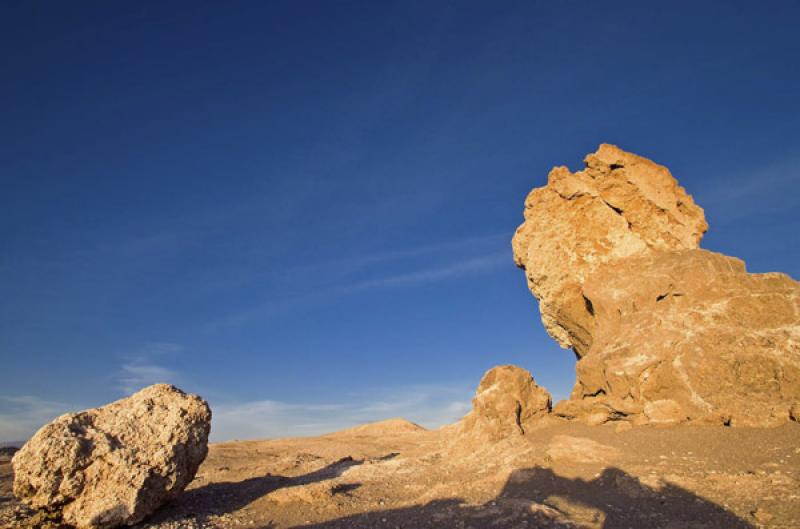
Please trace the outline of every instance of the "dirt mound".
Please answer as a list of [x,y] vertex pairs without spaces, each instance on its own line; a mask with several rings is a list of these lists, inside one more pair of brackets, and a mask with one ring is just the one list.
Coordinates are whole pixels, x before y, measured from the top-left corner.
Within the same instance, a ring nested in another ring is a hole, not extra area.
[[329,434],[329,436],[345,436],[360,435],[367,436],[394,435],[425,431],[425,428],[403,418],[392,418],[385,420],[368,423]]

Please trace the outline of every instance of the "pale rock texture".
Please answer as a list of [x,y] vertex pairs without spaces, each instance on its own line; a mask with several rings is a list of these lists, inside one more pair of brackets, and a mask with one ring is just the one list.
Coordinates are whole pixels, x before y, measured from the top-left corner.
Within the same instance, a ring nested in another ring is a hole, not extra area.
[[577,382],[569,400],[556,404],[554,414],[596,424],[622,418],[637,423],[666,424],[693,421],[732,425],[769,426],[787,421],[792,405],[800,400],[800,283],[781,273],[749,274],[742,260],[695,248],[706,227],[702,211],[662,166],[603,144],[596,154],[587,156],[587,170],[573,174],[563,168],[553,169],[546,187],[532,191],[526,202],[525,223],[518,229],[513,242],[516,262],[525,269],[532,293],[538,298],[547,331],[563,345],[573,347],[577,357]]
[[193,478],[199,466],[206,456],[211,414],[209,407],[199,396],[186,394],[171,385],[157,384],[146,388],[129,397],[102,407],[61,416],[39,430],[13,457],[14,479],[14,495],[32,507],[61,511],[64,521],[79,528],[106,528],[137,523],[163,504],[181,493]]
[[544,417],[550,413],[552,400],[550,394],[543,388],[538,386],[529,371],[513,365],[505,365],[495,367],[486,372],[480,382],[473,400],[473,410],[462,419],[461,426],[463,432],[490,441],[497,441],[511,436],[522,435]]

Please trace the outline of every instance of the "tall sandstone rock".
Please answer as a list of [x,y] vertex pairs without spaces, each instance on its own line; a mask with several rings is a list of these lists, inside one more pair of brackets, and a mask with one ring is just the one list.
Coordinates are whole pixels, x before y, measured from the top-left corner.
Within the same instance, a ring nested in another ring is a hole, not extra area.
[[664,166],[606,144],[585,158],[586,169],[572,174],[565,166],[552,169],[545,187],[532,190],[525,203],[524,222],[518,229],[512,242],[516,264],[525,270],[530,289],[539,302],[543,323],[549,334],[564,347],[573,349],[578,359],[576,385],[569,400],[558,404],[553,412],[561,416],[586,418],[593,422],[625,418],[641,423],[669,423],[689,420],[737,425],[775,425],[788,420],[793,405],[800,401],[800,284],[782,273],[748,274],[741,260],[697,248],[707,226],[703,212]]

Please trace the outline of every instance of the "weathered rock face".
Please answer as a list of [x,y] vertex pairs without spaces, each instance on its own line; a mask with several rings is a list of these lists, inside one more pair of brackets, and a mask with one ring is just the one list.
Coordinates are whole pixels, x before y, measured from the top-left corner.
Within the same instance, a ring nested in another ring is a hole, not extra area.
[[143,519],[164,503],[180,494],[193,478],[206,454],[211,415],[208,405],[196,395],[187,395],[173,386],[158,384],[144,389],[132,396],[99,408],[61,416],[38,431],[13,458],[14,494],[31,507],[62,511],[64,522],[82,528],[109,528],[124,524],[131,525]]
[[521,435],[551,410],[551,396],[545,389],[538,386],[531,375],[527,370],[511,365],[494,367],[484,375],[473,399],[473,409],[462,421],[462,431],[487,440],[496,441],[510,436]]
[[[666,169],[605,144],[596,154],[587,156],[587,170],[573,175],[564,169],[553,169],[548,185],[531,193],[526,204],[526,220],[514,238],[515,259],[525,269],[532,292],[539,299],[547,330],[563,345],[573,347],[578,357],[576,385],[569,400],[559,403],[554,410],[557,415],[580,418],[596,423],[625,417],[639,423],[671,423],[689,420],[741,425],[772,425],[787,421],[792,405],[800,399],[800,284],[783,274],[749,274],[739,259],[694,248],[706,227],[701,211],[670,176]],[[607,190],[625,189],[623,199],[607,194]]]
[[583,291],[592,304],[595,320],[592,350],[577,364],[578,380],[571,399],[597,404],[613,415],[642,414],[651,422],[665,423],[696,419],[740,425],[770,425],[785,422],[792,403],[800,397],[800,285],[783,274],[748,274],[741,260],[698,249],[636,257],[599,272],[584,284]]
[[525,202],[524,222],[516,231],[512,243],[516,264],[525,270],[529,287],[538,300],[544,325],[549,334],[565,348],[572,347],[580,357],[591,347],[593,319],[581,291],[582,285],[596,270],[613,261],[651,252],[696,248],[707,228],[702,210],[675,180],[667,169],[646,159],[623,151],[614,146],[602,144],[596,153],[586,156],[586,170],[572,173],[565,167],[556,167],[549,173],[547,186],[532,190]]

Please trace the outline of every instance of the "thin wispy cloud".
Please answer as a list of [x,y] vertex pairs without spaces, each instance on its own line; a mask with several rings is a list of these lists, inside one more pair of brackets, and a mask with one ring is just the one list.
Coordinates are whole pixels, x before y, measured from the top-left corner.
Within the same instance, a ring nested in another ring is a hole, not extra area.
[[167,342],[155,342],[146,345],[132,355],[127,356],[115,377],[118,389],[126,394],[131,394],[147,386],[158,383],[180,384],[181,378],[176,370],[164,366],[163,361],[174,357],[183,351],[183,347],[179,344]]
[[411,386],[372,390],[348,395],[347,400],[339,403],[290,403],[272,400],[262,400],[213,404],[212,440],[252,439],[318,435],[366,423],[397,417],[402,417],[425,427],[434,428],[456,421],[469,411],[472,388],[470,384],[441,384],[443,385]]
[[466,260],[447,264],[443,266],[420,270],[418,271],[366,280],[343,287],[345,292],[350,292],[367,289],[433,282],[452,279],[475,273],[486,271],[494,268],[500,265],[509,263],[509,251],[495,254],[471,258]]
[[[341,296],[385,288],[406,287],[452,280],[486,272],[505,266],[509,266],[511,262],[510,245],[508,250],[490,252],[477,255],[466,255],[459,259],[450,258],[445,261],[441,261],[407,272],[379,275],[362,279],[345,281],[340,284],[335,284],[315,289],[309,292],[296,294],[273,300],[262,305],[241,311],[210,324],[209,329],[242,324],[303,308],[335,299]],[[424,255],[431,252],[442,252],[446,247],[439,245],[425,246],[425,250],[409,250],[405,253],[400,252],[391,256],[387,254],[380,257],[368,257],[365,259],[374,259],[373,263],[385,262],[411,255]],[[497,235],[490,238],[481,238],[482,241],[498,239]]]
[[487,247],[510,246],[510,237],[508,233],[503,232],[461,239],[442,241],[406,248],[377,252],[359,254],[348,257],[329,260],[323,263],[318,263],[303,265],[294,268],[293,272],[311,273],[315,270],[322,270],[339,269],[353,272],[379,264],[410,258],[446,253],[464,255],[480,253]]
[[[120,367],[108,375],[108,379],[120,393],[119,397],[127,396],[147,386],[157,383],[170,383],[180,385],[184,378],[175,370],[164,366],[163,362],[172,359],[183,351],[183,345],[167,342],[153,342],[145,345],[131,354],[123,355]],[[17,442],[25,441],[41,427],[60,415],[104,404],[94,403],[87,405],[54,401],[31,395],[0,395],[0,443]]]
[[724,181],[712,181],[713,185],[698,188],[693,194],[699,204],[714,215],[711,221],[727,222],[747,216],[754,211],[765,212],[776,212],[790,208],[797,209],[800,197],[796,191],[800,183],[800,157],[793,157],[778,163],[773,163],[732,174],[726,174]]
[[82,408],[73,404],[54,401],[28,395],[18,396],[6,396],[0,395],[0,444],[7,443],[16,443],[25,441],[37,431],[40,427],[61,415]]
[[166,383],[177,384],[179,378],[176,371],[155,364],[133,363],[122,365],[119,376],[119,388],[127,394],[135,392],[147,386],[158,383]]
[[505,232],[453,240],[445,240],[409,247],[375,251],[352,252],[347,256],[328,255],[323,259],[286,266],[280,269],[271,269],[263,264],[264,259],[260,257],[252,260],[258,264],[234,268],[234,272],[220,277],[213,277],[197,287],[209,292],[222,292],[238,288],[256,288],[271,281],[275,281],[285,284],[307,284],[310,279],[323,277],[333,282],[353,282],[355,276],[363,275],[402,263],[412,269],[433,267],[435,263],[453,261],[454,255],[467,259],[484,255],[506,248],[510,248],[510,234]]

